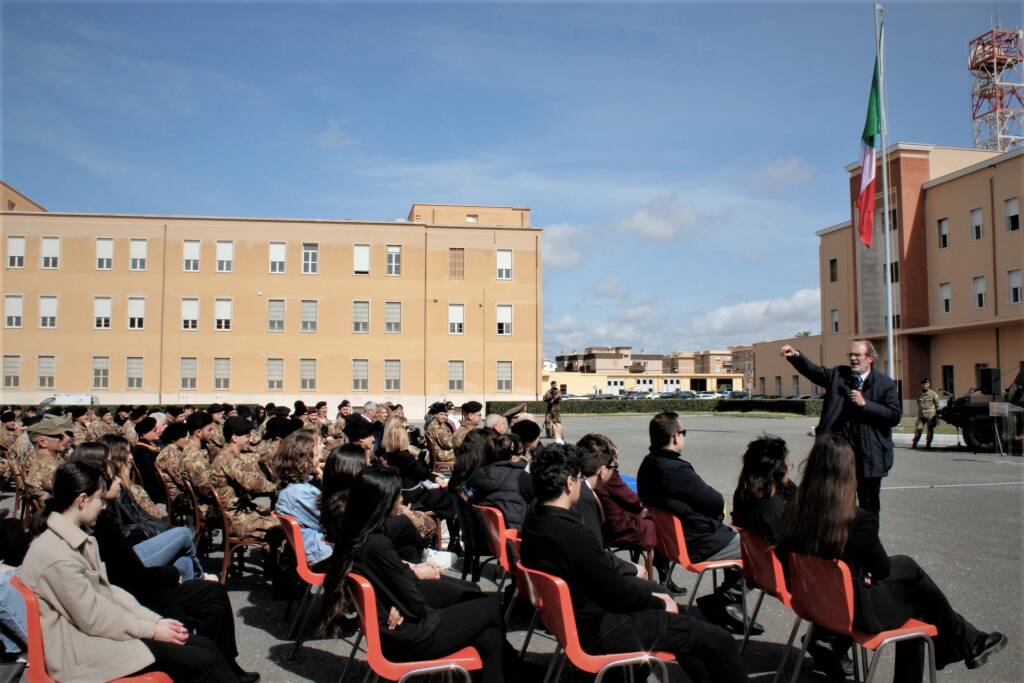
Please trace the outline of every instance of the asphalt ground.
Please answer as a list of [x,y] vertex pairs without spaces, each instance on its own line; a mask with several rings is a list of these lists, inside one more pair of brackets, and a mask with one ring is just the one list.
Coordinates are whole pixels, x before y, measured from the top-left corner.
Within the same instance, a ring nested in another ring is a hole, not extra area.
[[[913,556],[945,592],[953,606],[981,630],[1000,630],[1008,636],[1010,644],[983,668],[972,672],[957,663],[938,673],[941,681],[1024,682],[1024,572],[1021,554],[1024,525],[1024,461],[1020,458],[975,454],[954,450],[913,451],[898,445],[895,465],[882,490],[881,536],[889,553]],[[310,636],[293,661],[287,658],[291,648],[284,603],[273,600],[267,584],[249,562],[245,574],[232,574],[227,585],[235,611],[240,663],[247,669],[260,671],[264,681],[337,681],[349,655],[350,645],[340,640],[320,638],[311,627]],[[757,418],[708,415],[683,418],[688,432],[685,455],[709,484],[725,494],[730,503],[745,444],[763,431],[783,437],[789,445],[794,463],[800,463],[812,443],[808,432],[816,422],[809,418]],[[605,433],[619,445],[621,472],[633,476],[647,450],[647,418],[642,416],[564,417],[567,440],[574,441],[587,432]],[[781,658],[794,617],[772,598],[766,598],[757,620],[765,627],[765,635],[752,640],[743,657],[752,680],[770,681]],[[528,661],[544,666],[549,661],[555,642],[539,635],[530,642]],[[508,638],[517,649],[521,646],[530,614],[524,607],[512,615]],[[892,679],[892,651],[884,657],[876,681]],[[675,582],[691,588],[696,577],[677,568]],[[586,681],[592,679],[566,666],[562,681]],[[367,668],[360,657],[348,679],[361,680]],[[675,665],[669,667],[672,682],[689,680]],[[494,591],[490,572],[485,568],[482,588]],[[809,657],[800,681],[820,680],[811,675]],[[220,569],[216,552],[211,557],[211,570]],[[448,573],[458,577],[458,565]],[[789,657],[791,668],[796,652]]]

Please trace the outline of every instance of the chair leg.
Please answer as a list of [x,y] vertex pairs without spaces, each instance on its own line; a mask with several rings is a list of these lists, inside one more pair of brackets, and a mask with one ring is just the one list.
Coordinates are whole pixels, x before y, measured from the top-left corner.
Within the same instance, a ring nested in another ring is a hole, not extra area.
[[358,635],[352,647],[341,676],[338,683],[345,683],[349,671],[352,663],[359,651],[359,646],[362,641],[363,635],[361,627],[358,631]]
[[740,647],[740,654],[742,655],[747,645],[750,638],[750,632],[752,628],[752,624],[756,623],[756,618],[762,605],[765,595],[764,591],[761,592],[755,604],[754,609],[750,617],[745,626],[745,631],[743,640]]
[[220,582],[222,585],[226,585],[226,578],[231,562],[232,554],[236,548],[231,545],[226,539],[224,545],[222,566],[220,574]]
[[783,673],[785,665],[788,659],[790,651],[792,647],[799,629],[802,619],[798,616],[795,620],[788,639],[783,651],[783,656],[775,675],[773,679],[773,683],[777,683]]
[[561,677],[565,664],[567,660],[567,656],[563,649],[557,668],[551,683],[558,683]]
[[551,683],[553,673],[561,656],[562,648],[557,646],[550,662],[544,679],[544,683]]
[[518,587],[515,587],[513,593],[510,597],[509,602],[504,614],[504,620],[506,624],[509,620],[511,616],[516,600],[518,596]]
[[790,683],[796,683],[808,648],[810,643],[813,624],[810,623],[804,637],[800,651],[793,672]]
[[[288,638],[293,640],[296,636],[296,630],[298,626],[307,600],[310,596],[312,586],[307,584],[302,596],[298,602],[298,607],[293,622],[289,631]],[[288,609],[290,610],[294,600],[289,600]],[[284,618],[288,618],[288,612]]]
[[520,654],[520,660],[524,659],[531,639],[535,629],[537,620],[539,616],[539,610],[535,609],[528,628]]
[[308,592],[304,613],[296,637],[295,643],[289,656],[289,660],[293,659],[304,640],[304,636],[310,618],[315,609],[315,599],[312,593]]
[[873,679],[877,669],[878,664],[881,659],[879,655],[886,644],[882,644],[874,653],[871,659],[871,662],[864,680],[864,683],[870,683]]
[[698,576],[697,580],[691,593],[688,603],[688,608],[692,607],[698,592],[699,587],[701,583],[703,577],[707,570],[703,570]]

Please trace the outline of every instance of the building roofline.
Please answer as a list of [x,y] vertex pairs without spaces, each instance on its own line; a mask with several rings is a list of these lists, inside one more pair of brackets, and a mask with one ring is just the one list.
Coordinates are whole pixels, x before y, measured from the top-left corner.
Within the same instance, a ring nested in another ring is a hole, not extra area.
[[[887,150],[887,155],[895,152],[904,151],[915,151],[920,152],[938,149],[947,150],[970,151],[984,152],[988,150],[980,150],[970,147],[948,146],[923,143],[916,143],[898,142],[890,145]],[[843,166],[846,171],[852,173],[859,170],[861,166],[860,161],[856,161]]]
[[5,181],[0,180],[0,184],[1,184],[13,192],[23,197],[40,208],[42,212],[47,212],[44,206],[35,200],[19,190],[15,188]]
[[415,202],[411,205],[414,206],[455,207],[468,208],[508,209],[513,210],[530,211],[529,207],[510,206],[500,205],[487,205],[465,204],[435,203]]
[[845,222],[838,223],[819,230],[814,233],[818,236],[823,236],[843,229],[852,227],[852,221],[843,221]]
[[1024,155],[1024,147],[1022,147],[976,163],[943,176],[928,181],[922,184],[922,188],[926,190],[939,185],[978,171],[1010,160],[1017,157]]

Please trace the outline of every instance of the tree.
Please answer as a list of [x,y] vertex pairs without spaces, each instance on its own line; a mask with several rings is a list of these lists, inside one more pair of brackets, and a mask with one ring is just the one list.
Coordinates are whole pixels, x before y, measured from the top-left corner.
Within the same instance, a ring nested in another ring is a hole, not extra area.
[[810,337],[811,335],[810,331],[808,330],[804,330],[797,333],[796,333],[795,337],[799,338],[806,337]]

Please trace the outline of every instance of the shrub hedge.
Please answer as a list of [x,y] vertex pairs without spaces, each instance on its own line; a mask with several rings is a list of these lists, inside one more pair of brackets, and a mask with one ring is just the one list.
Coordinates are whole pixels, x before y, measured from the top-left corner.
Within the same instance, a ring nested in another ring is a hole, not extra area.
[[[772,399],[760,400],[738,399],[643,399],[637,400],[610,399],[606,400],[581,400],[561,401],[561,414],[603,414],[626,413],[655,414],[664,411],[673,411],[678,413],[717,412],[774,412],[816,416],[821,414],[821,400]],[[503,413],[522,403],[511,401],[489,401],[486,408],[488,413]],[[544,415],[547,405],[542,401],[528,401],[526,411],[536,415]]]

